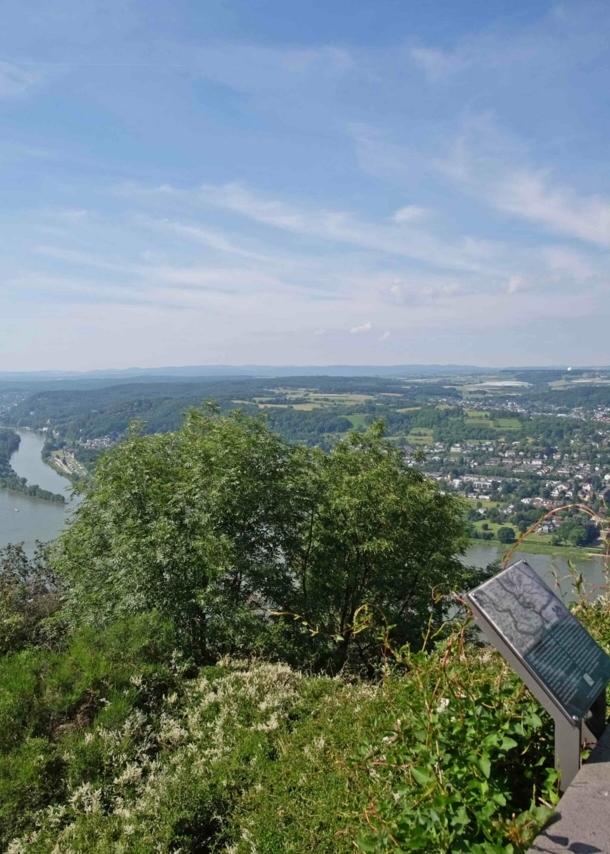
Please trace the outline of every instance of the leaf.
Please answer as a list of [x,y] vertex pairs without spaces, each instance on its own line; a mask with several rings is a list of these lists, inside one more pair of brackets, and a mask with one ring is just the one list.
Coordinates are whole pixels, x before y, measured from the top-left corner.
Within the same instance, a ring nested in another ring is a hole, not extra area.
[[454,816],[451,821],[451,826],[460,826],[464,827],[469,823],[469,819],[465,807],[461,805]]
[[376,843],[369,839],[361,837],[357,837],[356,844],[361,851],[365,852],[365,854],[373,854],[377,849]]
[[513,739],[509,737],[505,736],[502,741],[501,745],[501,749],[507,751],[518,746],[518,743]]
[[416,782],[422,785],[426,785],[433,781],[433,777],[427,770],[416,767],[412,767],[411,771]]
[[478,760],[477,764],[484,776],[488,779],[490,775],[491,767],[491,763],[489,758],[485,755]]

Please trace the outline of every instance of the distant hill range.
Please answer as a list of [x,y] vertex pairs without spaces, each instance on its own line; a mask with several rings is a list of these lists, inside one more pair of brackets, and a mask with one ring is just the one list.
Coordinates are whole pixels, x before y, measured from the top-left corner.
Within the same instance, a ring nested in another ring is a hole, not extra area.
[[461,372],[470,373],[487,373],[498,369],[475,366],[449,364],[451,365],[418,365],[366,366],[336,365],[318,366],[222,365],[145,368],[133,367],[125,369],[117,369],[85,371],[72,371],[0,372],[1,381],[76,379],[137,379],[141,377],[177,377],[181,378],[230,377],[322,376],[378,376],[431,375]]
[[[567,366],[540,367],[536,366],[499,368],[491,366],[484,367],[471,365],[451,364],[411,364],[407,365],[345,365],[303,366],[293,365],[281,366],[259,365],[231,365],[175,366],[148,368],[132,367],[124,369],[117,369],[82,371],[0,371],[0,381],[72,379],[92,379],[133,378],[152,376],[157,377],[264,377],[287,376],[379,376],[432,375],[452,373],[489,373],[502,371],[547,370],[566,370]],[[607,368],[584,368],[580,367],[575,370],[606,370]]]
[[[324,377],[430,377],[460,374],[487,374],[541,372],[533,380],[554,379],[553,373],[562,373],[569,369],[561,366],[545,367],[514,367],[504,368],[451,364],[412,364],[408,365],[328,365],[322,366],[216,365],[146,368],[135,367],[115,370],[77,371],[38,371],[32,372],[0,371],[0,386],[4,388],[19,386],[23,388],[44,387],[48,388],[76,386],[92,388],[98,386],[140,382],[189,382],[204,379],[214,380],[237,378]],[[574,368],[574,374],[589,370],[609,370],[602,368],[580,368]]]

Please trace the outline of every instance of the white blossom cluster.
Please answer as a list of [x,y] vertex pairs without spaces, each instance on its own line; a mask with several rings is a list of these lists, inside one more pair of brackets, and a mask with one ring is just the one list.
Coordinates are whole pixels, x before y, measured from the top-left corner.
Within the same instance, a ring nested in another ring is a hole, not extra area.
[[[102,843],[99,850],[111,850],[120,854],[131,849],[130,838],[137,832],[145,835],[146,850],[166,852],[164,840],[154,840],[158,816],[171,809],[172,792],[179,791],[181,779],[210,779],[223,758],[230,754],[238,738],[248,731],[261,734],[277,729],[298,700],[298,686],[302,676],[285,665],[224,661],[221,667],[221,675],[212,678],[202,675],[191,683],[181,703],[174,694],[165,698],[162,711],[153,719],[140,711],[134,711],[118,729],[95,728],[82,738],[87,750],[100,752],[106,769],[110,771],[105,784],[82,783],[71,790],[65,804],[41,810],[36,831],[11,841],[6,854],[30,854],[33,850],[54,854],[78,854],[79,842],[85,832],[107,835],[106,848]],[[324,743],[317,743],[313,749],[322,750]],[[74,757],[68,753],[64,758],[69,762]]]

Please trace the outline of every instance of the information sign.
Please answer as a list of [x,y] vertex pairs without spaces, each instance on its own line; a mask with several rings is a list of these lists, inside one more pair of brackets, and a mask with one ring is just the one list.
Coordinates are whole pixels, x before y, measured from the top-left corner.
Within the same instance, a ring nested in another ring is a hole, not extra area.
[[610,658],[589,634],[555,594],[525,561],[520,561],[483,584],[468,595],[476,615],[488,622],[568,719],[583,719],[610,679]]

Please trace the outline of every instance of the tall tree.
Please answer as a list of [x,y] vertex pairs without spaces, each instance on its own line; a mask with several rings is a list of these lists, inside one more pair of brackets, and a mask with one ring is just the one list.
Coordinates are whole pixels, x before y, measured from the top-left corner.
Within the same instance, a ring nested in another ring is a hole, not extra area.
[[329,452],[290,446],[260,420],[233,413],[223,418],[212,409],[191,411],[179,432],[143,437],[135,426],[126,441],[102,456],[94,480],[69,529],[59,540],[52,560],[70,584],[69,605],[73,619],[102,623],[121,614],[153,609],[172,619],[177,631],[194,649],[219,652],[264,647],[266,652],[290,647],[293,656],[309,655],[321,662],[340,667],[349,656],[366,656],[372,633],[358,632],[354,624],[365,605],[377,620],[393,624],[396,641],[418,644],[429,620],[440,622],[448,603],[431,595],[465,587],[475,576],[458,559],[466,544],[460,504],[403,462],[402,452],[384,440],[381,422],[364,434],[352,432]]

